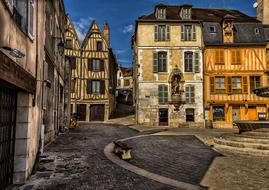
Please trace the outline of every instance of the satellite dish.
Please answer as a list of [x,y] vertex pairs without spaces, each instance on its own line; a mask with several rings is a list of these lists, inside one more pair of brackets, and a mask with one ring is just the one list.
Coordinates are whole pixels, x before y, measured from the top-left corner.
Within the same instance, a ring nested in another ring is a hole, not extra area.
[[258,4],[258,2],[256,2],[253,4],[253,8],[257,8]]

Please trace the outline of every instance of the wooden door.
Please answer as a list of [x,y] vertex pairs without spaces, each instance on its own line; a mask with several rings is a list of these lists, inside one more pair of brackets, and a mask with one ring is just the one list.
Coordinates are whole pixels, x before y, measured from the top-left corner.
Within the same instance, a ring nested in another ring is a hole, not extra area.
[[81,121],[86,121],[86,104],[78,104],[77,107],[77,112],[79,116],[78,120]]
[[159,109],[159,125],[162,126],[168,126],[168,109]]
[[248,110],[248,120],[258,120],[257,114],[257,110],[256,107],[249,107]]
[[91,105],[90,108],[90,121],[104,121],[104,105],[100,104],[96,104],[98,105]]

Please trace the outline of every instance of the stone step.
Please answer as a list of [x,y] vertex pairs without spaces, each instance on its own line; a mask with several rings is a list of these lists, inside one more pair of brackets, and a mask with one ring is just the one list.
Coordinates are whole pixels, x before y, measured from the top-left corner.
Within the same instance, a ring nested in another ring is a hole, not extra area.
[[267,128],[262,128],[254,130],[256,132],[268,132],[269,134],[269,127]]
[[260,131],[254,130],[256,131],[243,132],[242,134],[249,136],[264,137],[265,137],[269,138],[269,133],[261,131]]
[[254,143],[246,142],[240,142],[231,140],[227,140],[219,138],[214,138],[214,142],[217,144],[222,145],[233,147],[242,148],[246,148],[260,150],[265,150],[269,151],[269,144]]
[[217,150],[225,152],[237,153],[242,154],[249,155],[260,156],[264,156],[269,157],[269,150],[261,150],[249,148],[243,148],[227,146],[225,145],[216,144],[215,143],[214,148]]
[[239,142],[256,143],[265,144],[269,144],[269,138],[267,138],[255,136],[238,135],[234,134],[235,135],[224,135],[221,137],[220,138],[227,140]]

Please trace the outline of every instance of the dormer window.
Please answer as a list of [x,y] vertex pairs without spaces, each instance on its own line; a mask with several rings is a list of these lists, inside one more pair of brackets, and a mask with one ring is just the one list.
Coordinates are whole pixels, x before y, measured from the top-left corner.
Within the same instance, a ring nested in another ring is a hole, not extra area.
[[259,28],[255,28],[255,34],[258,35],[259,35],[260,31]]
[[166,9],[164,8],[158,8],[157,11],[157,18],[160,19],[165,19],[166,17]]
[[182,19],[191,19],[191,8],[183,8],[182,11]]

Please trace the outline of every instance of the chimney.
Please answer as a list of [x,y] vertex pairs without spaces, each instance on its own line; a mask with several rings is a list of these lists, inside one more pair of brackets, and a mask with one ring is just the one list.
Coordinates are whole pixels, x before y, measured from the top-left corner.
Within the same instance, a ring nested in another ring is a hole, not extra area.
[[269,0],[256,0],[256,4],[255,4],[257,11],[257,19],[261,21],[264,25],[269,25]]
[[109,47],[110,45],[110,30],[107,22],[105,22],[104,25],[104,29],[103,34],[104,32],[104,38],[108,45]]

